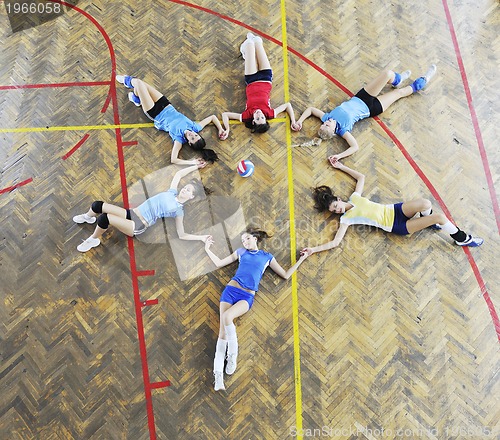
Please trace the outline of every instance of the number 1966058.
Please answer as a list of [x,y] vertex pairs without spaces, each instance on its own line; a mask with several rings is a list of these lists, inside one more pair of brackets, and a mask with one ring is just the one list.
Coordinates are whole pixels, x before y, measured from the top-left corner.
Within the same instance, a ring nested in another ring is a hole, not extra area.
[[49,2],[45,3],[37,3],[33,2],[29,3],[5,2],[5,6],[8,14],[45,14],[49,14],[53,13],[58,14],[61,12],[61,5],[58,3],[53,3]]

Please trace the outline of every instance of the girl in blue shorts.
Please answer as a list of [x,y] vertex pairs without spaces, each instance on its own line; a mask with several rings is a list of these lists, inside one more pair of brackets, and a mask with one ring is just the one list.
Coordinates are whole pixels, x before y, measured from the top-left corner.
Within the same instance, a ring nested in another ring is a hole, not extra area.
[[265,270],[269,266],[276,274],[285,279],[290,277],[307,257],[307,253],[303,253],[295,264],[289,269],[285,271],[276,260],[273,255],[258,248],[259,242],[268,237],[266,232],[254,229],[250,229],[240,237],[244,248],[239,248],[228,257],[221,259],[210,250],[213,241],[210,237],[205,243],[205,249],[209,257],[218,268],[226,266],[238,260],[239,265],[235,275],[229,282],[223,291],[220,300],[220,325],[214,361],[215,391],[224,390],[223,374],[224,360],[227,354],[226,374],[232,375],[236,368],[236,362],[238,351],[238,344],[236,331],[234,323],[234,319],[246,313],[251,307],[260,282]]
[[209,236],[188,234],[184,230],[183,220],[184,216],[183,205],[204,191],[203,185],[197,180],[193,180],[178,191],[178,187],[181,179],[199,168],[203,168],[206,164],[201,164],[184,168],[176,172],[168,190],[151,197],[134,209],[128,209],[100,201],[94,201],[87,212],[73,217],[74,222],[81,224],[86,223],[92,224],[97,223],[96,227],[92,235],[82,242],[76,249],[81,252],[86,252],[95,247],[99,246],[101,237],[110,225],[127,235],[133,237],[144,232],[160,218],[175,218],[176,228],[180,239],[206,241]]
[[355,191],[346,203],[339,198],[335,197],[331,189],[327,186],[320,186],[313,189],[313,196],[315,203],[315,208],[321,212],[326,211],[342,214],[340,218],[340,225],[333,240],[320,246],[302,249],[302,253],[312,254],[337,247],[342,240],[349,226],[359,224],[374,226],[400,235],[407,235],[430,227],[448,233],[453,238],[456,245],[462,246],[477,247],[483,243],[483,239],[474,237],[465,233],[450,222],[443,213],[432,213],[432,206],[429,200],[421,199],[389,205],[384,205],[373,202],[366,198],[361,196],[365,179],[364,175],[344,165],[333,156],[329,156],[329,161],[334,168],[341,170],[353,177],[356,181]]

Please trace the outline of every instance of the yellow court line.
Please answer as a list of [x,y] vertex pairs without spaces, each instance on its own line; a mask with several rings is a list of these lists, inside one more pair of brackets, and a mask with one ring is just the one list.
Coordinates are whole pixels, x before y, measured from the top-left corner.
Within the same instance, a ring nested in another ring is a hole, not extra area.
[[140,123],[136,124],[103,125],[87,126],[71,126],[37,127],[11,128],[0,129],[0,133],[14,133],[37,132],[67,131],[79,131],[102,130],[122,129],[133,128],[141,128],[154,127],[153,123]]
[[[293,330],[294,352],[294,374],[296,409],[296,421],[295,426],[298,433],[298,438],[303,438],[302,431],[302,391],[300,361],[299,313],[298,312],[298,293],[297,278],[296,273],[292,275],[292,308]],[[294,206],[294,194],[291,132],[290,124],[288,122],[286,130],[287,158],[288,180],[288,194],[289,204],[291,261],[294,265],[296,261],[296,236]],[[285,4],[285,0],[281,0],[282,43],[283,53],[284,79],[284,94],[285,102],[289,102],[288,54],[287,45],[286,13]]]
[[[138,123],[134,124],[128,124],[110,125],[106,124],[102,125],[74,126],[34,127],[10,128],[0,128],[0,133],[18,133],[41,132],[64,131],[79,131],[102,130],[124,129],[143,128],[149,128],[154,127],[154,123]],[[287,122],[287,118],[277,118],[269,122],[276,123]],[[230,121],[230,124],[242,124],[240,121]]]

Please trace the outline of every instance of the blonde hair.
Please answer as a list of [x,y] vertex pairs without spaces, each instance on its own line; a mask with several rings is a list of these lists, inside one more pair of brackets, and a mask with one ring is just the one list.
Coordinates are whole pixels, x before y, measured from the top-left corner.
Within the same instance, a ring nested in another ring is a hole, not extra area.
[[329,129],[329,127],[322,125],[318,131],[318,135],[321,139],[325,140],[332,139],[335,135],[335,134],[334,130]]

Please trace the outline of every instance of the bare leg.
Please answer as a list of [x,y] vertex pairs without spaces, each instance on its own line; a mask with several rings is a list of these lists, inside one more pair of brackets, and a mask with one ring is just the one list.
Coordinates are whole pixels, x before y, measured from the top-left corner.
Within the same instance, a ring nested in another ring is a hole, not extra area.
[[224,314],[232,305],[228,303],[224,302],[220,302],[220,318],[219,335],[218,335],[220,339],[226,339],[225,329],[224,327],[223,318]]
[[413,94],[413,90],[411,86],[407,86],[400,89],[395,89],[389,92],[382,95],[378,96],[378,100],[379,100],[382,106],[384,112],[388,107],[401,98],[409,96]]
[[155,102],[159,100],[163,95],[157,90],[148,84],[137,78],[132,79],[132,84],[134,87],[134,94],[139,97],[144,113],[152,109]]
[[271,66],[263,45],[263,43],[261,39],[254,41],[255,47],[257,62],[257,64],[258,70],[271,69]]
[[[134,236],[134,222],[125,218],[120,217],[112,214],[108,214],[109,225],[117,228],[121,232],[129,236]],[[104,229],[98,226],[97,225],[93,235],[92,233],[92,238],[100,238],[107,229]]]
[[434,213],[426,216],[415,218],[410,218],[419,212],[425,211],[431,209],[432,205],[430,201],[426,199],[418,199],[403,203],[402,210],[405,215],[411,219],[406,222],[406,226],[409,233],[417,232],[436,224],[443,225],[449,221],[443,213]]
[[258,68],[257,60],[256,55],[256,49],[255,44],[251,41],[247,40],[245,48],[245,70],[244,68],[245,75],[251,75],[257,72]]
[[[222,325],[230,325],[237,317],[241,316],[246,313],[249,309],[249,305],[247,301],[241,300],[236,303],[225,310],[221,317]],[[221,303],[221,309],[223,304],[228,304],[226,303]]]
[[371,81],[364,87],[367,93],[368,93],[372,96],[377,97],[385,86],[393,82],[395,78],[395,73],[391,70],[386,70],[381,72],[378,76]]

